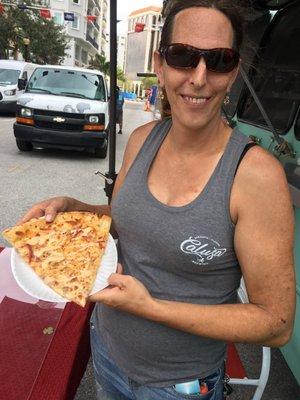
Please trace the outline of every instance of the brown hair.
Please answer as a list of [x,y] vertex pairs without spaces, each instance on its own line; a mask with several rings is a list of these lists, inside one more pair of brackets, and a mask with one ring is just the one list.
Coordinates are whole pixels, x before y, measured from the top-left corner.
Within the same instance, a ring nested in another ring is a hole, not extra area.
[[175,16],[184,9],[195,7],[199,7],[212,8],[220,11],[230,20],[234,33],[234,40],[233,47],[238,51],[240,50],[243,40],[243,25],[242,8],[236,5],[237,1],[235,0],[170,0],[164,2],[163,15],[165,19],[162,31],[160,46],[166,45],[170,44],[173,28]]
[[[163,8],[162,15],[165,20],[163,25],[160,44],[160,48],[171,43],[171,40],[175,18],[178,13],[186,9],[194,7],[202,7],[215,9],[221,12],[230,20],[234,34],[234,39],[233,48],[240,52],[244,35],[244,20],[242,16],[243,5],[246,5],[246,0],[239,0],[240,6],[236,6],[237,0],[165,0]],[[162,89],[161,113],[163,118],[171,115],[170,105],[168,101],[165,89]]]

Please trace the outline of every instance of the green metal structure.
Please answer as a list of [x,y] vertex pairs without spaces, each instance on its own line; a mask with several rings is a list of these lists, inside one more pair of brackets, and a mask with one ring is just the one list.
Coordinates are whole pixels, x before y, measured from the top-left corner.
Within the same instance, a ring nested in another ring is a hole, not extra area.
[[[240,130],[278,158],[284,167],[288,181],[293,200],[296,224],[295,245],[295,262],[297,281],[297,304],[295,324],[292,339],[288,344],[280,349],[295,377],[300,385],[300,107],[300,0],[277,0],[265,1],[261,0],[256,3],[255,12],[248,24],[248,33],[252,41],[252,48],[244,48],[244,55],[247,60],[241,75],[231,93],[232,104],[224,112]],[[278,282],[278,290],[280,290],[280,282]]]

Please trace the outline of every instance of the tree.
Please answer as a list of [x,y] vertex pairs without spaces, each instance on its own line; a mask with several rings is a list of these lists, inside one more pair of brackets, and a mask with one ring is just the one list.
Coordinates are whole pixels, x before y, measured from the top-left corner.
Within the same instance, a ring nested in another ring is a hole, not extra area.
[[[7,58],[11,49],[16,57],[19,51],[25,59],[26,48],[24,42],[24,38],[30,39],[29,50],[29,60],[33,62],[58,64],[63,61],[66,55],[66,51],[68,47],[68,37],[64,32],[64,28],[55,24],[53,20],[46,19],[41,17],[38,10],[34,9],[28,9],[24,10],[11,6],[5,6],[5,10],[0,15],[0,58]],[[31,0],[26,0],[27,5],[31,5]]]
[[89,68],[94,69],[96,69],[100,71],[105,75],[109,75],[110,68],[110,64],[106,59],[106,57],[100,54],[96,54],[93,58],[90,59],[89,64]]
[[125,83],[126,81],[126,77],[122,69],[118,67],[117,70],[117,80],[122,82]]
[[144,89],[152,88],[151,87],[151,86],[159,84],[158,83],[158,79],[155,77],[146,77],[142,79],[142,84]]

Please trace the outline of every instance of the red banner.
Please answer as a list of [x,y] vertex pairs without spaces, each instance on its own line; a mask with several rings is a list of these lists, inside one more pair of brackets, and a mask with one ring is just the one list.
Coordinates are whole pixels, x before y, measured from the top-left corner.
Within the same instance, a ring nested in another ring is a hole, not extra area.
[[96,20],[97,18],[97,16],[91,15],[87,15],[87,20],[90,22],[92,22]]
[[2,14],[4,10],[4,7],[1,3],[0,5],[0,14]]
[[135,28],[135,32],[143,32],[144,30],[145,24],[143,23],[136,23]]
[[50,20],[51,16],[51,13],[49,9],[41,9],[39,10],[40,12],[40,16],[44,18],[49,18]]

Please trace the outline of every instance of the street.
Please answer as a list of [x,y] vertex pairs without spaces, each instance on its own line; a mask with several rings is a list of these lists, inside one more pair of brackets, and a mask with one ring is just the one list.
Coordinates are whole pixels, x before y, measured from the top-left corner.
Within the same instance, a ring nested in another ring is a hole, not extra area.
[[[12,127],[14,120],[14,116],[2,115],[0,119],[0,135],[1,139],[0,154],[1,180],[0,204],[1,212],[0,231],[15,224],[18,219],[28,210],[32,204],[46,198],[61,195],[74,197],[88,203],[96,204],[107,203],[107,199],[103,190],[104,182],[100,176],[93,174],[97,169],[104,173],[108,171],[108,157],[104,160],[100,160],[85,153],[50,149],[37,149],[31,152],[20,153],[16,146]],[[269,381],[262,400],[300,400],[300,394],[299,387],[278,349],[272,350],[271,371]],[[142,124],[152,120],[153,113],[143,111],[143,103],[133,102],[126,102],[124,112],[124,127],[122,135],[117,135],[116,172],[120,167],[125,146],[132,130]],[[240,354],[250,378],[258,378],[261,359],[261,348],[253,345],[239,345]],[[74,400],[96,400],[91,361]],[[234,393],[230,396],[229,400],[250,400],[254,390],[246,387],[234,387]],[[0,245],[8,245],[1,236]]]
[[[99,170],[104,173],[108,171],[108,156],[103,160],[95,158],[85,152],[50,149],[42,149],[21,153],[16,146],[12,127],[14,120],[13,116],[0,115],[0,135],[1,139],[0,154],[1,182],[0,205],[2,212],[0,227],[1,231],[12,225],[36,202],[54,196],[64,195],[77,198],[88,203],[99,204],[108,202],[103,190],[105,181],[98,175],[94,175],[95,170]],[[142,107],[139,103],[132,103],[125,108],[124,115],[125,122],[123,135],[117,135],[116,171],[120,170],[124,149],[130,133],[138,126],[152,120],[152,112],[135,112]],[[0,237],[0,245],[5,243],[2,237]]]

